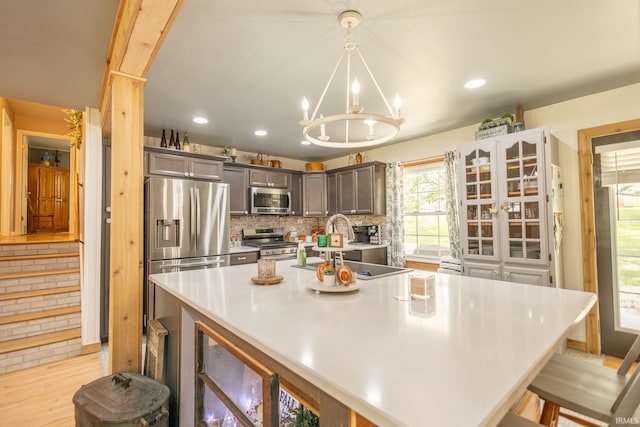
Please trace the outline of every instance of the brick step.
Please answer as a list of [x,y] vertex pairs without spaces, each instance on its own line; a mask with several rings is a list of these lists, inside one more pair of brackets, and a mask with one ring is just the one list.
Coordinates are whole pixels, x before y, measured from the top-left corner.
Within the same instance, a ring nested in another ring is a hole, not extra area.
[[71,286],[55,288],[50,288],[30,291],[16,292],[10,293],[0,294],[0,301],[15,299],[28,298],[65,293],[78,292],[80,291],[80,286],[78,285],[76,286]]
[[79,257],[79,252],[70,252],[66,253],[62,253],[56,254],[57,253],[42,254],[22,255],[4,256],[0,256],[0,262],[20,261],[25,260],[48,259],[56,258],[75,257]]
[[39,277],[43,276],[65,274],[80,273],[80,268],[73,268],[71,269],[52,270],[44,271],[39,271],[27,272],[4,274],[0,275],[0,280],[15,279],[34,277]]
[[46,318],[60,316],[69,314],[80,313],[81,311],[80,306],[72,306],[70,307],[65,307],[47,310],[30,312],[0,317],[0,325],[4,325]]
[[29,337],[4,342],[0,342],[0,354],[4,354],[40,346],[76,339],[81,337],[81,328],[76,328]]

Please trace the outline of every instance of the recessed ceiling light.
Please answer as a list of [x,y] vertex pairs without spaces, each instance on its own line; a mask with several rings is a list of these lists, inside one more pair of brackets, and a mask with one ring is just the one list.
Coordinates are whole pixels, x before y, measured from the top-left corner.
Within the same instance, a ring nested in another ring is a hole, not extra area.
[[200,124],[207,124],[209,120],[203,117],[195,117],[191,120],[195,123]]
[[478,88],[486,84],[486,80],[481,78],[477,78],[479,79],[474,79],[467,81],[464,85],[465,88],[469,89],[473,89]]
[[302,140],[301,143],[303,145],[310,145],[311,143],[311,142],[305,139],[306,140]]
[[257,130],[253,133],[257,136],[265,136],[267,135],[267,131],[263,130]]

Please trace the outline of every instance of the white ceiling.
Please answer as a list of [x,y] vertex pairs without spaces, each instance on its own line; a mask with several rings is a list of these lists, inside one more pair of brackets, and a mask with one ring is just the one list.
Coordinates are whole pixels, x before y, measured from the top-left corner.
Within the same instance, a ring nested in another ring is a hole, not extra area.
[[[241,150],[307,160],[323,160],[340,155],[341,151],[301,145],[300,101],[304,95],[315,105],[340,53],[346,32],[336,22],[342,10],[355,9],[363,15],[364,21],[354,32],[354,37],[387,98],[401,95],[406,122],[396,142],[472,124],[511,111],[519,104],[526,110],[640,81],[640,0],[484,0],[452,0],[447,2],[432,0],[324,0],[246,0],[242,1],[186,0],[150,70],[145,91],[145,134],[158,137],[162,128],[189,131],[191,141],[215,146],[230,145]],[[0,15],[0,96],[68,107],[98,106],[104,68],[117,4],[116,0],[4,1]],[[487,85],[472,92],[463,88],[464,81],[480,75],[488,81]],[[371,112],[373,88],[363,84],[361,101]],[[194,115],[207,116],[211,123],[203,126],[190,122]],[[270,133],[262,139],[252,134],[259,127]]]

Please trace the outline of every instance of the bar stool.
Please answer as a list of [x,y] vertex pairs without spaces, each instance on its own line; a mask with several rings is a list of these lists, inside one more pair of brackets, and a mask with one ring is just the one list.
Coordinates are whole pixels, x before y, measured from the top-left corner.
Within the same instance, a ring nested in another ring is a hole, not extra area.
[[539,424],[526,418],[518,416],[514,412],[509,412],[503,418],[500,422],[497,427],[544,427]]
[[559,412],[562,407],[586,416],[615,425],[620,420],[631,420],[640,403],[640,368],[636,368],[634,374],[629,377],[628,372],[640,353],[640,336],[638,336],[617,371],[603,366],[594,364],[566,354],[555,354],[530,385],[528,389],[539,395],[545,402],[541,419],[541,423],[546,426],[556,426],[559,415],[586,426],[595,425],[569,414]]

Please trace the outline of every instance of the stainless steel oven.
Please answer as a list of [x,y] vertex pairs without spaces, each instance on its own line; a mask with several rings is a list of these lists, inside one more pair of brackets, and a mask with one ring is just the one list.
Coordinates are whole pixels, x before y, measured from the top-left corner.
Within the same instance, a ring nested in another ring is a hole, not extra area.
[[263,228],[259,229],[242,229],[243,239],[243,245],[251,246],[259,248],[259,258],[265,259],[294,259],[297,255],[297,242],[284,241],[284,232],[283,228]]

